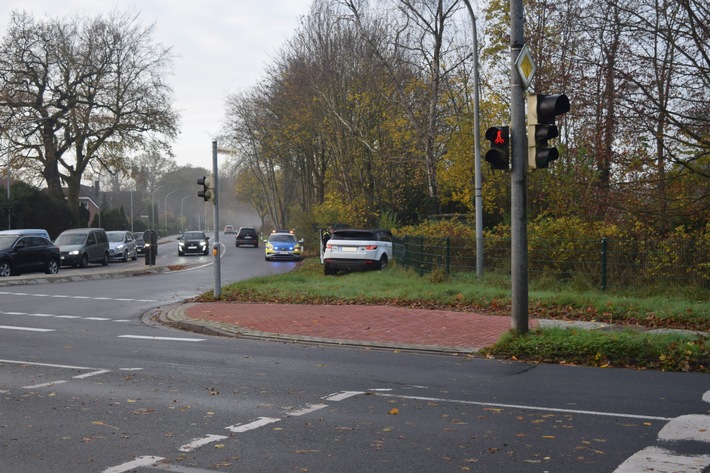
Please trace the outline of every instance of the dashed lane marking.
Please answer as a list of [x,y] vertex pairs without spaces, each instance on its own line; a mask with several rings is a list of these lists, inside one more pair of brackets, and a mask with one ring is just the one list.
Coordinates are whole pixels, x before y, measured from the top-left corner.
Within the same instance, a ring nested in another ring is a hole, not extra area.
[[141,339],[146,340],[169,341],[199,342],[206,340],[204,339],[187,338],[169,337],[148,336],[128,335],[121,335],[117,337],[120,338]]
[[0,315],[22,316],[31,317],[49,318],[68,319],[76,319],[92,321],[109,321],[119,323],[131,322],[127,319],[117,319],[117,320],[104,317],[85,317],[74,315],[51,314],[41,313],[28,313],[11,311],[0,311]]
[[78,295],[49,294],[41,294],[20,292],[0,291],[0,295],[24,296],[35,297],[64,298],[62,299],[84,299],[102,301],[110,301],[133,302],[157,302],[157,300],[149,299],[118,298],[97,297]]
[[27,331],[40,332],[51,332],[56,330],[54,329],[43,329],[28,327],[8,326],[0,325],[0,329],[7,330]]
[[237,424],[227,427],[225,429],[235,433],[241,433],[256,429],[261,427],[273,423],[278,422],[282,419],[278,418],[264,417],[260,417],[254,421],[247,424]]
[[227,436],[210,434],[202,438],[198,438],[193,440],[189,443],[180,447],[178,451],[185,452],[189,452],[193,451],[198,448],[213,442],[226,439],[229,437]]
[[122,473],[130,471],[137,468],[151,466],[164,459],[163,457],[153,456],[141,456],[129,462],[117,466],[111,467],[103,471],[103,473]]

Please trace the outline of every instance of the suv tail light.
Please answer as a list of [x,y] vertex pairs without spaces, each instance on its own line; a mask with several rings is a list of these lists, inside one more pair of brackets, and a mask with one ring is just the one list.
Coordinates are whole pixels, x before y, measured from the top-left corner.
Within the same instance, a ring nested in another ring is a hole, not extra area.
[[367,250],[375,250],[377,249],[377,245],[366,245],[365,248]]

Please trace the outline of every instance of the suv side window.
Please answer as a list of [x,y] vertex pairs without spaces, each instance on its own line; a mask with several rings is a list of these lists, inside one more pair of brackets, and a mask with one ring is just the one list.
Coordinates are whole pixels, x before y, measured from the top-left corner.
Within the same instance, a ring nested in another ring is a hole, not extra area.
[[87,239],[87,245],[92,245],[96,243],[96,240],[93,232],[90,232]]

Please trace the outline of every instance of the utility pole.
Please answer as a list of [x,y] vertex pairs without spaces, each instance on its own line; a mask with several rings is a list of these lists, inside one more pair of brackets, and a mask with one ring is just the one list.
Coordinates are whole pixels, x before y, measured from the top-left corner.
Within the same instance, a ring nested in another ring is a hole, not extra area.
[[525,120],[525,89],[522,78],[517,70],[516,62],[524,46],[524,12],[522,0],[510,0],[511,36],[511,123],[510,129],[511,141],[511,268],[512,290],[512,328],[519,333],[528,332],[528,254],[526,181],[527,165],[527,142]]

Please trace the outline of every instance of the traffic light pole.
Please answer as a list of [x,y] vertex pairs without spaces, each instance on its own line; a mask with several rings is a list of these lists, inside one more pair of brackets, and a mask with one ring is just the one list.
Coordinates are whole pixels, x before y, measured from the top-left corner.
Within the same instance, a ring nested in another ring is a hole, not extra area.
[[214,243],[212,252],[215,259],[213,264],[214,274],[214,287],[213,291],[215,300],[221,298],[221,259],[220,255],[221,249],[219,239],[219,221],[218,174],[218,151],[217,142],[215,139],[212,143],[212,155],[213,165],[214,187],[213,213],[214,227]]
[[522,78],[517,70],[516,62],[524,45],[524,13],[522,0],[510,0],[511,34],[511,124],[510,128],[511,140],[511,261],[512,299],[512,329],[520,333],[526,333],[528,329],[528,269],[526,189],[527,155],[527,142],[525,120],[525,88]]

